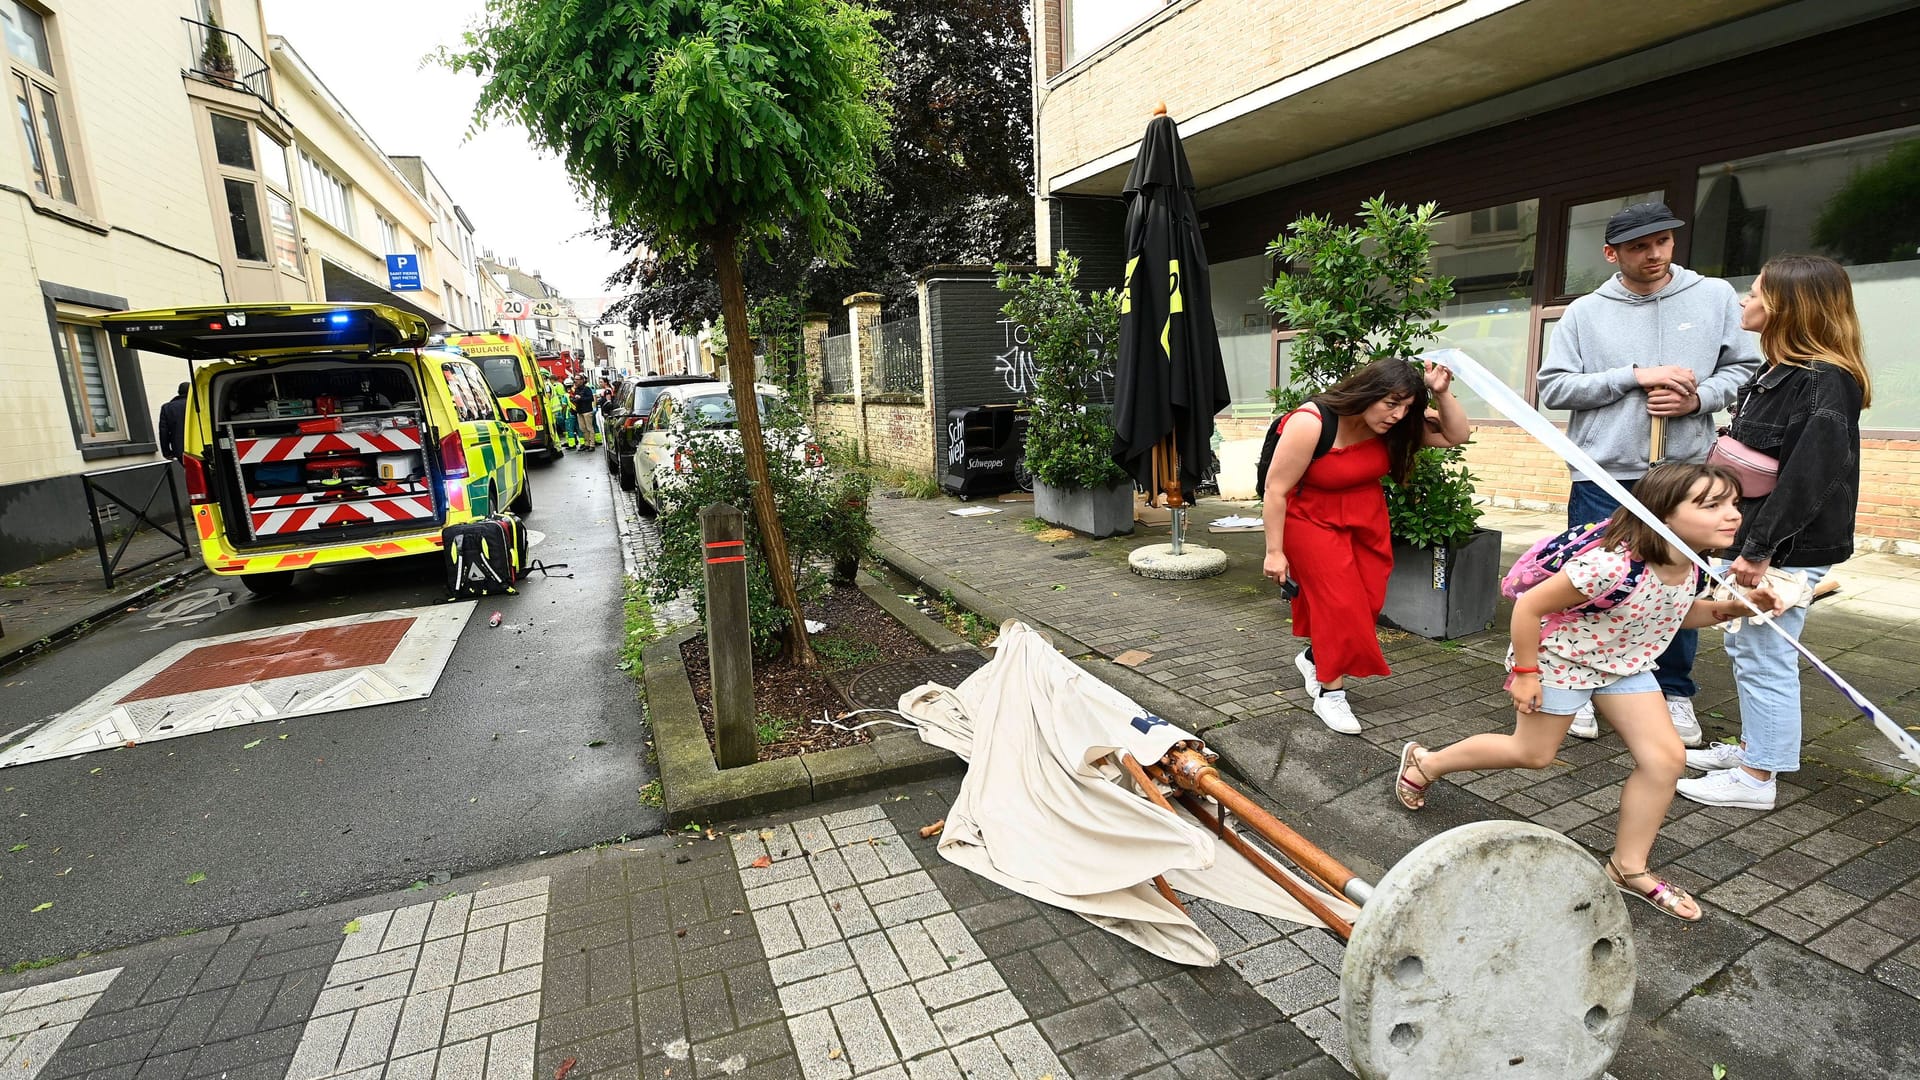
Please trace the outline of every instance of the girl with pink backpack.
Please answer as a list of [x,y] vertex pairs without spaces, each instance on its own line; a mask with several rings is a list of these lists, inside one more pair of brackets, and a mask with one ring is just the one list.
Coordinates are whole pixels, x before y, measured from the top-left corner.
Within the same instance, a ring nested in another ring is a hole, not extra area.
[[[1652,671],[1656,659],[1681,629],[1703,627],[1749,614],[1745,602],[1699,600],[1699,572],[1686,555],[1625,509],[1619,509],[1594,538],[1577,529],[1534,546],[1509,575],[1509,587],[1528,585],[1514,603],[1506,687],[1517,709],[1514,734],[1482,733],[1436,751],[1407,742],[1395,781],[1395,795],[1408,810],[1423,808],[1432,782],[1451,773],[1506,768],[1544,769],[1552,764],[1577,710],[1591,699],[1626,743],[1636,763],[1622,790],[1616,844],[1606,870],[1621,892],[1643,899],[1668,916],[1694,923],[1702,917],[1699,905],[1683,890],[1653,875],[1646,863],[1685,766],[1685,751]],[[1649,471],[1634,487],[1633,495],[1698,554],[1729,545],[1740,526],[1738,479],[1722,467],[1668,462]],[[1748,597],[1765,610],[1779,607],[1771,590],[1755,589]]]

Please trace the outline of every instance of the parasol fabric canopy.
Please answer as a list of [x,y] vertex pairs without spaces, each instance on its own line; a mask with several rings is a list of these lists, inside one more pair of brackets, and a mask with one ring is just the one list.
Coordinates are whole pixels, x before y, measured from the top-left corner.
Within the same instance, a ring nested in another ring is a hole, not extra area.
[[1126,281],[1123,288],[1113,424],[1116,431],[1114,459],[1150,492],[1164,491],[1172,476],[1155,477],[1153,449],[1165,439],[1178,453],[1180,491],[1192,492],[1210,461],[1214,415],[1228,406],[1230,399],[1211,303],[1208,265],[1193,200],[1194,183],[1174,121],[1161,114],[1150,122],[1126,184]]
[[[1159,874],[1177,891],[1306,925],[1325,925],[1295,899],[1185,813],[1171,813],[1149,801],[1109,757],[1120,750],[1147,764],[1158,761],[1174,744],[1197,737],[1159,718],[1073,664],[1027,625],[1011,621],[1003,625],[993,660],[952,689],[928,683],[901,696],[899,710],[917,725],[924,742],[951,750],[969,761],[968,769],[938,844],[942,857],[1013,891],[1077,913],[1102,928],[1174,962],[1211,966],[1219,961],[1218,949],[1185,912],[1165,899],[1150,882]],[[1321,899],[1349,921],[1357,912],[1351,903],[1321,891]]]

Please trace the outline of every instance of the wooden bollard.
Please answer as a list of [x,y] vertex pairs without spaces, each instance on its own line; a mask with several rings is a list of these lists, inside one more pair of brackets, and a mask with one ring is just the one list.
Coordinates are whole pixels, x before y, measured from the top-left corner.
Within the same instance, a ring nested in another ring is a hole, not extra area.
[[704,506],[700,516],[705,561],[706,619],[717,764],[723,769],[753,764],[758,757],[754,723],[753,678],[743,513],[727,503]]

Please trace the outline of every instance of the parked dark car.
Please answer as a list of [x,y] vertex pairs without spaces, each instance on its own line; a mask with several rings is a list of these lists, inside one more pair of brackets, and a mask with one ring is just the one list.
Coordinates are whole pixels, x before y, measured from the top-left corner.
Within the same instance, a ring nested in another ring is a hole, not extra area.
[[663,375],[637,377],[625,383],[618,391],[613,410],[607,419],[605,444],[606,461],[610,472],[616,474],[623,489],[632,490],[635,485],[634,453],[640,437],[640,427],[652,411],[661,392],[669,386],[717,381],[705,375]]

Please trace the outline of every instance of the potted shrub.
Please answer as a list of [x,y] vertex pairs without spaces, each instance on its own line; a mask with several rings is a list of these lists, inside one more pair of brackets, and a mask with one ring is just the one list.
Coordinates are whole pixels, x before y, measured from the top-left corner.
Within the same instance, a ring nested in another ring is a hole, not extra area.
[[[1290,384],[1270,392],[1278,407],[1289,409],[1369,362],[1383,356],[1412,357],[1430,347],[1445,327],[1436,316],[1453,294],[1450,278],[1432,273],[1430,227],[1443,216],[1432,202],[1412,209],[1374,198],[1364,203],[1357,223],[1337,226],[1328,218],[1309,214],[1298,219],[1268,248],[1268,255],[1291,268],[1265,291],[1266,306],[1298,333],[1292,343]],[[1386,483],[1395,562],[1382,619],[1398,628],[1430,638],[1452,638],[1486,628],[1497,606],[1501,548],[1499,533],[1476,527],[1481,511],[1472,503],[1472,477],[1463,464],[1463,449],[1422,449],[1407,484]]]
[[199,61],[199,71],[226,81],[233,81],[236,72],[235,63],[226,34],[220,27],[216,17],[209,14],[208,23],[204,31],[205,41]]
[[1114,435],[1107,409],[1090,401],[1089,389],[1109,364],[1094,343],[1118,339],[1119,293],[1115,290],[1086,294],[1075,285],[1080,261],[1066,251],[1059,252],[1052,271],[1015,275],[1006,264],[997,265],[997,287],[1009,295],[1002,314],[1029,329],[1034,373],[1025,442],[1025,462],[1034,479],[1035,515],[1044,521],[1097,538],[1130,533],[1133,525],[1133,486],[1124,471],[1111,460]]

